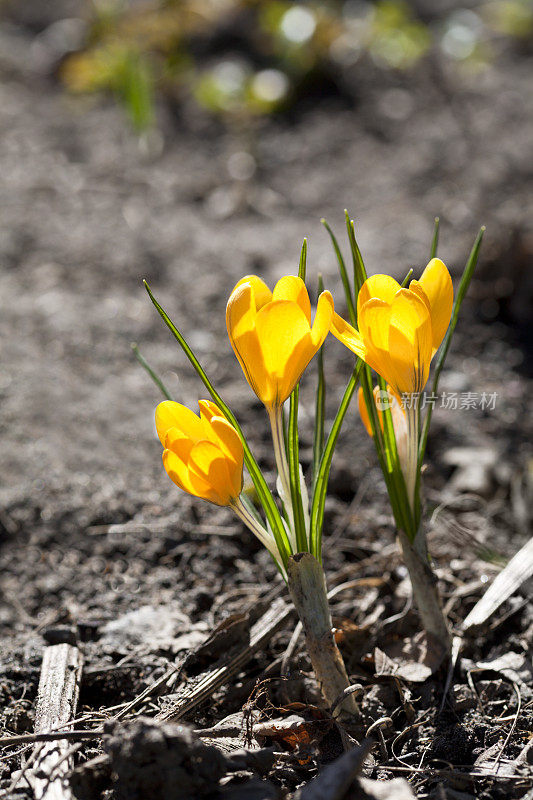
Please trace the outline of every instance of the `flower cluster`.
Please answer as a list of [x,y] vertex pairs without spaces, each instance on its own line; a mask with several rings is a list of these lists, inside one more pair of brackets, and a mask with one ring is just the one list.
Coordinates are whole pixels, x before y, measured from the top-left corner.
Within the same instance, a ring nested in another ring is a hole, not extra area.
[[[335,446],[358,381],[362,384],[358,395],[360,416],[375,445],[397,525],[399,539],[424,629],[449,652],[450,637],[428,558],[425,534],[420,523],[420,475],[433,405],[429,405],[421,425],[421,395],[428,381],[432,359],[439,352],[431,393],[434,397],[461,303],[477,260],[482,233],[478,236],[463,275],[456,300],[449,271],[436,254],[438,225],[435,230],[430,260],[419,279],[409,281],[412,270],[402,284],[384,273],[368,277],[356,242],[352,220],[346,219],[353,261],[355,286],[352,290],[340,248],[327,223],[339,264],[350,321],[337,314],[330,291],[320,291],[314,316],[305,280],[307,244],[303,246],[298,276],[287,275],[278,280],[273,291],[256,275],[245,276],[234,287],[227,302],[226,323],[230,343],[249,385],[265,407],[270,426],[277,473],[277,499],[268,484],[231,409],[223,402],[187,342],[147,287],[151,299],[213,398],[199,401],[200,415],[167,398],[156,409],[156,427],[163,449],[163,466],[171,479],[181,490],[217,505],[229,507],[269,551],[285,581],[302,622],[312,663],[324,696],[332,705],[350,683],[333,635],[321,558],[322,531],[328,478]],[[324,431],[325,387],[322,359],[319,355],[312,475],[309,491],[299,460],[298,412],[299,380],[330,332],[358,357],[327,438]],[[243,467],[247,468],[256,491],[254,502],[243,488]],[[358,714],[356,701],[349,694],[338,708],[351,714]],[[291,399],[288,420],[284,416],[284,404]],[[168,394],[155,375],[157,384]]]
[[[380,375],[387,383],[398,455],[411,500],[416,478],[418,432],[416,424],[409,425],[413,397],[417,398],[427,382],[431,360],[439,347],[449,324],[453,302],[453,289],[450,274],[441,259],[432,258],[419,280],[412,280],[408,288],[404,288],[391,276],[379,274],[370,277],[362,285],[357,298],[358,330],[335,312],[333,298],[327,290],[320,293],[313,322],[308,291],[300,276],[282,276],[272,292],[258,276],[250,275],[240,280],[231,293],[227,304],[226,322],[229,339],[249,385],[266,407],[270,419],[282,501],[288,512],[290,550],[296,549],[289,469],[283,437],[282,405],[290,396],[309,363],[319,350],[330,332]],[[170,478],[184,491],[219,505],[227,505],[242,512],[239,497],[242,489],[244,453],[241,438],[214,402],[200,400],[200,418],[183,405],[165,400],[156,410],[156,427],[164,448],[163,463]],[[359,410],[368,432],[372,435],[372,428],[363,393],[359,390]],[[273,550],[273,537],[263,529],[262,536]],[[383,430],[383,414],[378,404],[378,416]]]

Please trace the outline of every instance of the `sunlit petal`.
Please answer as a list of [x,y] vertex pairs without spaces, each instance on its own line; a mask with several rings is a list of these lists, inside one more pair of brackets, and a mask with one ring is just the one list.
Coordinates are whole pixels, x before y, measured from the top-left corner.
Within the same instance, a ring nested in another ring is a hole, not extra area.
[[[180,488],[190,494],[197,495],[197,493],[191,483],[189,471],[187,467],[181,459],[176,454],[169,450],[164,450],[162,455],[164,467],[171,480]],[[205,483],[201,491],[207,491],[210,487]],[[203,492],[197,496],[204,497]]]
[[229,338],[248,382],[257,395],[268,408],[283,403],[299,380],[302,372],[320,347],[328,333],[331,316],[333,312],[333,301],[329,293],[323,293],[319,301],[314,324],[311,330],[311,308],[308,293],[303,280],[296,276],[283,276],[278,282],[272,295],[264,283],[254,276],[249,276],[238,283],[228,300],[226,318]]
[[281,278],[277,283],[274,289],[272,299],[275,300],[286,300],[294,302],[301,307],[310,325],[311,319],[311,306],[307,289],[303,280],[297,276],[289,275]]
[[293,374],[286,374],[288,371],[292,373],[291,364],[291,357],[300,342],[308,340],[310,336],[309,324],[302,309],[294,302],[279,300],[264,306],[257,316],[256,325],[257,337],[261,347],[266,373],[272,378],[272,383],[276,388],[275,402],[280,403],[284,401],[285,388],[281,388],[281,384],[293,383]]
[[258,276],[252,275],[248,275],[241,279],[234,288],[232,294],[238,288],[246,284],[250,286],[253,305],[254,309],[256,312],[266,304],[272,300],[272,293],[268,287]]
[[332,317],[330,332],[361,359],[366,360],[367,349],[360,333],[337,313],[335,312]]
[[321,347],[329,332],[331,326],[334,313],[334,304],[332,294],[328,291],[323,291],[319,297],[316,311],[311,332],[311,342],[316,351]]
[[367,302],[372,298],[376,298],[390,304],[394,298],[398,290],[401,288],[399,283],[389,275],[382,274],[378,274],[370,277],[364,282],[358,295],[357,302],[357,309],[358,323],[362,307]]
[[231,499],[240,493],[241,486],[235,488],[232,484],[232,477],[229,472],[226,458],[216,445],[208,441],[201,441],[194,445],[191,451],[188,463],[191,483],[195,484],[195,478],[199,478],[205,482],[209,488],[209,492],[204,498],[219,505],[227,505]]
[[195,440],[202,438],[202,427],[199,417],[187,407],[179,403],[172,401],[163,401],[156,407],[155,419],[157,432],[161,442],[165,447],[165,437],[168,430],[175,427],[179,429]]
[[399,394],[420,392],[428,380],[432,348],[432,332],[430,315],[425,304],[415,293],[402,289],[396,296],[391,307],[389,335],[389,348],[392,373],[389,381]]
[[181,459],[186,464],[187,464],[190,452],[195,442],[195,440],[185,434],[179,429],[175,427],[169,429],[166,434],[164,444],[164,449],[171,451]]
[[431,311],[432,339],[433,353],[437,350],[443,339],[450,321],[453,305],[453,286],[450,274],[444,263],[439,258],[434,258],[427,265],[421,277],[419,282],[428,298]]
[[211,421],[211,425],[213,437],[216,437],[216,442],[224,454],[238,466],[239,466],[242,473],[243,461],[243,446],[240,438],[234,427],[225,419],[221,417],[213,417]]

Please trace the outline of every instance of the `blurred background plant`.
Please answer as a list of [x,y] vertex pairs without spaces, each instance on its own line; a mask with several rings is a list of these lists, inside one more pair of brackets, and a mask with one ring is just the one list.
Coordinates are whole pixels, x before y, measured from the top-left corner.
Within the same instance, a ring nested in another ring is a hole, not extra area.
[[[59,52],[54,71],[69,92],[77,94],[111,93],[124,106],[135,129],[142,132],[156,123],[156,99],[163,96],[175,109],[190,104],[222,119],[227,124],[245,124],[269,114],[298,111],[302,100],[313,104],[332,95],[341,95],[349,104],[355,102],[360,65],[371,63],[374,69],[392,72],[408,71],[436,53],[460,73],[474,75],[489,67],[509,46],[530,47],[533,30],[533,5],[530,0],[484,0],[461,8],[419,0],[409,3],[404,0],[349,1],[319,0],[297,3],[279,0],[90,0],[83,20],[65,19],[48,33],[48,40],[64,40],[63,52]],[[7,15],[20,4],[20,0],[4,0],[0,7]]]

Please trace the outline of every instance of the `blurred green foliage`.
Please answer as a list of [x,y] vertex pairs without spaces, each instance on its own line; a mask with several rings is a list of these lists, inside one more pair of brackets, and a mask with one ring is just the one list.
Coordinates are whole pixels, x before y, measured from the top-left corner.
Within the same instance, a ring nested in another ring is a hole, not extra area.
[[61,68],[61,77],[68,90],[81,93],[111,91],[123,102],[136,129],[144,130],[154,122],[154,98],[159,91],[179,101],[193,101],[208,111],[226,118],[253,118],[290,107],[302,88],[321,78],[341,87],[344,74],[366,58],[384,70],[410,70],[434,47],[446,58],[475,70],[484,67],[493,57],[492,39],[498,36],[525,38],[533,33],[533,5],[531,0],[484,0],[477,9],[457,9],[436,24],[423,24],[405,0],[376,0],[372,3],[359,0],[308,0],[298,3],[275,0],[92,0],[84,47],[66,58]]

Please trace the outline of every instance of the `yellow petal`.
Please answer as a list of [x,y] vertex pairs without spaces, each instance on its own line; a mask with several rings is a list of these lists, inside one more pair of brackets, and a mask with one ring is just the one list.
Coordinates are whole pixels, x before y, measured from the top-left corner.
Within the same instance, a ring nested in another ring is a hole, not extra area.
[[191,449],[196,442],[177,428],[175,427],[168,430],[165,437],[164,446],[165,450],[171,451],[181,459],[187,465]]
[[209,421],[215,416],[221,416],[221,412],[217,405],[212,401],[203,399],[198,401],[200,409],[200,417]]
[[419,281],[429,301],[430,307],[432,330],[432,341],[433,353],[438,349],[447,330],[451,317],[453,305],[453,286],[450,274],[444,263],[439,258],[434,258],[427,265]]
[[277,381],[277,402],[282,403],[289,397],[309,363],[319,349],[313,345],[309,332],[297,343],[292,351],[288,356],[282,377]]
[[357,310],[358,324],[362,306],[372,298],[379,299],[389,304],[391,303],[400,287],[400,285],[395,279],[388,275],[382,274],[378,274],[370,277],[364,282],[358,295],[357,302]]
[[173,401],[163,401],[157,406],[155,414],[156,429],[161,442],[165,447],[165,437],[168,430],[174,427],[178,428],[195,440],[202,438],[202,426],[199,417],[193,412],[185,406]]
[[430,304],[429,299],[423,288],[419,281],[415,280],[412,280],[409,285],[409,291],[413,292],[423,301],[428,311],[431,316],[431,308]]
[[359,319],[360,332],[365,344],[366,353],[364,361],[383,377],[387,382],[391,382],[391,367],[389,349],[389,331],[391,310],[392,306],[385,301],[375,298],[371,298],[361,308]]
[[233,337],[237,337],[244,331],[252,330],[255,323],[256,312],[254,291],[249,281],[238,283],[229,297],[226,309],[226,322],[228,334],[233,344]]
[[311,341],[317,352],[320,347],[321,347],[329,332],[334,314],[334,304],[332,294],[328,291],[323,291],[318,299],[317,308],[311,331]]
[[257,315],[255,309],[251,283],[245,283],[234,290],[227,304],[226,317],[227,329],[231,344],[247,380],[253,390],[266,405],[271,401],[273,392],[270,379],[265,366],[263,354],[256,330]]
[[373,434],[369,414],[366,404],[362,388],[359,388],[358,393],[358,406],[360,417],[368,433],[372,438]]
[[420,392],[427,382],[432,351],[432,332],[430,315],[424,302],[413,292],[403,288],[397,294],[391,306],[389,337],[389,348],[391,368],[391,385],[398,394]]
[[303,280],[297,276],[283,276],[275,286],[272,298],[274,300],[288,300],[294,302],[301,307],[310,325],[311,321],[311,306],[307,289]]
[[209,486],[205,482],[200,488],[200,494],[191,483],[189,471],[186,465],[176,454],[169,450],[164,450],[162,457],[165,470],[172,481],[180,488],[190,494],[197,496],[203,497],[203,491],[209,490]]
[[220,505],[226,505],[240,493],[240,486],[234,486],[234,475],[230,474],[227,460],[219,448],[211,442],[201,441],[192,448],[188,462],[191,483],[195,486],[197,477],[207,485],[208,489],[200,495],[205,499]]
[[[310,347],[310,326],[302,309],[295,302],[279,300],[268,304],[258,313],[256,321],[256,330],[264,361],[265,370],[271,379],[272,386],[275,391],[274,403],[282,403],[286,397],[282,397],[290,384],[294,385],[300,376],[294,374],[302,360],[302,348]],[[283,380],[283,391],[279,385]],[[312,358],[312,351],[308,359]]]
[[272,300],[272,293],[266,284],[258,277],[254,275],[248,275],[243,278],[237,283],[232,292],[243,285],[248,284],[251,289],[251,293],[253,300],[254,309],[257,311],[267,303]]
[[211,421],[212,435],[216,438],[215,442],[226,456],[234,462],[242,470],[244,455],[244,451],[242,442],[236,430],[225,418],[219,417],[213,417]]
[[338,313],[334,312],[330,328],[330,332],[340,341],[360,358],[366,360],[366,348],[363,340],[359,332],[339,315]]

